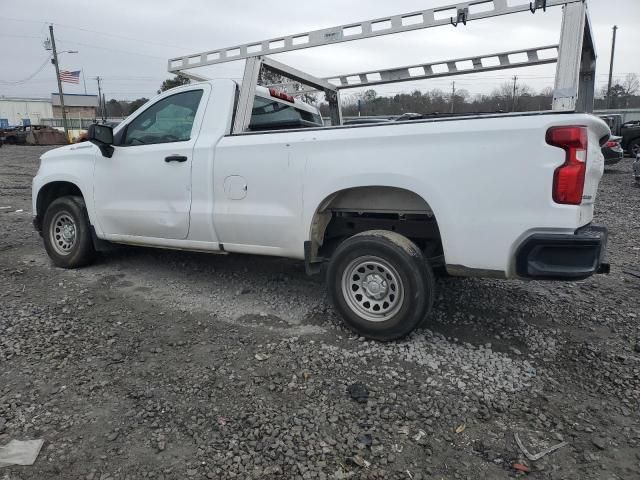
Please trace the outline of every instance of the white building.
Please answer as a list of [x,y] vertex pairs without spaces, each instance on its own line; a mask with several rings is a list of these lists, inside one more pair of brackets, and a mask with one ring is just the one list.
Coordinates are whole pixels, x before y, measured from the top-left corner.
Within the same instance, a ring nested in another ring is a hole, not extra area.
[[8,97],[0,96],[0,129],[4,124],[13,125],[19,125],[23,123],[23,120],[29,120],[31,124],[39,124],[41,119],[53,117],[53,113],[52,102],[50,98],[30,98]]
[[[65,111],[68,119],[76,119],[80,118],[87,119],[95,119],[97,116],[97,111],[99,102],[97,95],[75,94],[64,94]],[[56,93],[51,93],[51,102],[53,106],[53,118],[62,118],[62,112],[59,95]]]

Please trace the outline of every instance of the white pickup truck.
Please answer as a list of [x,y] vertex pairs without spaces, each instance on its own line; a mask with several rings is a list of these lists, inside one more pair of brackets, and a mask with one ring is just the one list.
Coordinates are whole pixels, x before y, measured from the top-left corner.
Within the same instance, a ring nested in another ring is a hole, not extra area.
[[[269,255],[304,260],[309,273],[326,270],[328,289],[335,306],[349,327],[370,339],[389,340],[407,335],[428,315],[434,298],[434,269],[456,276],[480,276],[510,279],[582,279],[607,269],[603,261],[607,229],[591,225],[599,180],[604,170],[600,146],[611,134],[605,122],[589,114],[563,113],[498,114],[349,126],[324,127],[315,110],[276,91],[257,88],[249,132],[231,134],[238,84],[229,80],[214,80],[173,89],[156,97],[115,128],[95,124],[90,130],[90,141],[45,152],[33,184],[34,223],[54,264],[69,269],[89,264],[106,242],[205,252]],[[276,130],[262,130],[258,116],[276,111],[295,122],[279,124]]]

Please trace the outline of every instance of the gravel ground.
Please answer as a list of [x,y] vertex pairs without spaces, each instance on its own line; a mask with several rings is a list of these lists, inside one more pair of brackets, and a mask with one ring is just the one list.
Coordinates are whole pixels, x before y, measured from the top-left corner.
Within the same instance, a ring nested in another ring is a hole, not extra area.
[[[623,270],[640,270],[640,189],[633,187],[629,159],[605,173],[595,219],[610,227],[609,257],[613,272],[577,283],[511,282],[482,279],[441,279],[434,312],[424,328],[403,341],[386,344],[363,341],[345,330],[329,305],[322,279],[306,277],[302,263],[274,258],[211,255],[119,247],[89,268],[69,272],[52,266],[31,223],[30,184],[44,147],[2,147],[0,153],[0,446],[12,439],[45,439],[45,444],[34,466],[1,468],[0,480],[65,478],[70,479],[341,479],[512,478],[522,476],[540,479],[640,479],[640,327],[640,280]],[[568,444],[536,461],[528,461],[513,439],[516,433],[532,454],[564,441]]]

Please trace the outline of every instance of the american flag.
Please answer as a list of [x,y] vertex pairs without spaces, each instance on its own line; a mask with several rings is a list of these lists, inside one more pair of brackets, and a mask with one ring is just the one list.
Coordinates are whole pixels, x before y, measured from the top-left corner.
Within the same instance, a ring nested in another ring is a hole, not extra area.
[[60,78],[61,82],[79,84],[80,75],[81,71],[70,71],[62,70],[64,71],[60,71]]

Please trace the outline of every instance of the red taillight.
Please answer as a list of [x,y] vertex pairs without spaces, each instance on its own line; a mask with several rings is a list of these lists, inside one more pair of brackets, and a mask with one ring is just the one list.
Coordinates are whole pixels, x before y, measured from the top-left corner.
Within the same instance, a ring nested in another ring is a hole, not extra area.
[[566,159],[564,164],[556,169],[554,176],[553,191],[553,200],[558,204],[579,205],[582,201],[586,171],[588,136],[587,128],[581,126],[552,127],[546,133],[546,140],[549,145],[561,148],[566,151]]
[[274,88],[269,88],[270,95],[273,97],[277,98],[294,103],[295,101],[294,97],[284,92],[282,92]]
[[610,140],[604,145],[609,148],[614,148],[619,146],[619,142],[617,141]]

